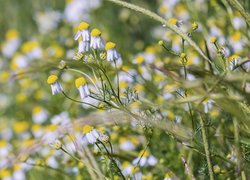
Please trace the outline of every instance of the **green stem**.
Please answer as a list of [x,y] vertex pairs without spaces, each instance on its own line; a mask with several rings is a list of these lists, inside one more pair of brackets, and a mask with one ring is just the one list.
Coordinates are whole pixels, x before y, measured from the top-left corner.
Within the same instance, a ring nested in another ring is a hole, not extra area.
[[228,1],[232,7],[236,9],[245,19],[248,25],[250,26],[250,16],[244,9],[240,3],[236,0],[228,0]]
[[89,103],[80,101],[78,100],[76,100],[70,97],[63,91],[62,90],[63,95],[67,98],[73,101],[74,102],[82,104],[84,104],[88,105],[97,109],[103,109],[101,108],[100,108]]
[[181,37],[187,42],[206,60],[211,63],[210,59],[204,54],[204,53],[190,37],[180,29],[173,25],[163,18],[157,14],[148,10],[133,4],[129,3],[119,0],[106,0],[121,6],[128,8],[137,12],[139,12],[146,16],[147,16],[155,20],[156,21],[160,22],[161,24],[166,25],[166,27],[170,29],[180,36]]
[[209,147],[208,139],[207,134],[205,127],[205,124],[203,119],[200,114],[200,120],[202,135],[204,146],[206,156],[208,167],[209,172],[210,180],[214,180],[213,167],[212,168],[211,157]]
[[241,170],[241,161],[240,150],[239,146],[240,146],[239,129],[238,125],[238,121],[234,118],[233,120],[234,128],[234,134],[235,144],[236,158],[237,156],[236,170],[237,178],[239,178]]
[[99,90],[94,82],[91,77],[87,74],[79,70],[71,68],[67,68],[65,69],[71,71],[76,72],[85,76],[90,80],[95,87],[98,92]]

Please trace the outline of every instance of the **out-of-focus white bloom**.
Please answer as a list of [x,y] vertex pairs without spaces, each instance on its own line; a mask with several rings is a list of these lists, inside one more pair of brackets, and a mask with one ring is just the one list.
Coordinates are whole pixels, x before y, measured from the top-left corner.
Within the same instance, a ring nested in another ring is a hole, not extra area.
[[69,123],[70,123],[70,119],[68,113],[69,112],[63,112],[59,114],[52,117],[51,120],[52,124],[61,125],[65,125]]
[[83,99],[89,96],[90,94],[90,90],[89,92],[88,85],[87,86],[86,81],[84,77],[80,77],[79,79],[78,77],[75,81],[75,85],[78,90],[80,94],[81,99]]
[[204,112],[207,113],[212,109],[214,102],[215,101],[209,100],[205,101],[203,103],[204,108]]
[[229,69],[232,70],[237,66],[241,58],[237,55],[233,54],[235,55],[232,55],[228,58],[229,62]]
[[158,160],[152,155],[151,156],[147,150],[146,151],[142,150],[144,151],[141,151],[139,156],[135,159],[134,159],[132,163],[135,165],[137,165],[137,164],[142,167],[143,166],[153,166],[157,164]]
[[28,57],[26,57],[23,55],[18,53],[16,54],[15,54],[12,60],[10,65],[11,69],[15,70],[18,69],[22,69],[27,67],[29,62],[27,58]]
[[24,166],[21,164],[16,164],[16,166],[15,164],[13,168],[14,170],[14,171],[12,175],[12,180],[26,180],[25,170],[25,166]]
[[37,138],[43,137],[41,136],[44,134],[44,130],[40,124],[33,124],[31,128],[32,133],[36,139]]
[[94,49],[102,50],[104,47],[104,41],[101,36],[101,31],[98,29],[93,29],[91,32],[91,38],[90,47]]
[[64,15],[66,20],[67,21],[73,24],[77,24],[83,20],[89,20],[90,15],[90,11],[99,7],[101,3],[101,0],[68,0],[64,11]]
[[107,42],[105,46],[105,50],[107,51],[107,61],[112,61],[116,60],[120,58],[120,55],[116,49],[116,44],[112,42]]
[[246,23],[244,19],[244,18],[237,16],[232,19],[232,24],[234,27],[234,28],[238,30],[238,29],[245,28],[246,27]]
[[6,41],[3,43],[2,48],[2,52],[5,57],[9,58],[15,53],[19,46],[21,42],[20,37],[19,39],[19,34],[16,30],[12,29],[8,31],[7,30],[6,37]]
[[60,12],[56,11],[48,11],[44,12],[40,12],[36,14],[35,19],[38,25],[38,30],[39,28],[40,33],[45,34],[51,31],[52,30],[56,29],[60,20],[61,20],[61,16],[62,16]]
[[122,137],[119,139],[119,146],[122,150],[127,151],[131,151],[135,149],[137,144],[138,144],[138,142],[134,140],[137,140],[135,139],[128,138]]
[[39,106],[35,106],[32,110],[32,118],[35,123],[40,124],[44,123],[47,119],[48,117],[48,112],[46,110]]
[[37,41],[31,40],[33,41],[30,41],[23,43],[21,49],[24,54],[24,55],[31,60],[36,59],[40,59],[42,56],[42,50]]
[[57,80],[58,80],[58,77],[55,75],[50,75],[47,80],[47,82],[50,86],[51,85],[52,94],[54,95],[58,93],[60,93],[64,90],[63,89],[60,84]]
[[10,144],[8,144],[8,142],[4,140],[0,140],[0,157],[7,157],[12,148]]
[[89,125],[85,125],[83,128],[83,135],[82,139],[83,145],[91,144],[95,144],[93,143],[97,142],[98,138],[100,137],[100,133],[95,129],[94,128],[94,127]]

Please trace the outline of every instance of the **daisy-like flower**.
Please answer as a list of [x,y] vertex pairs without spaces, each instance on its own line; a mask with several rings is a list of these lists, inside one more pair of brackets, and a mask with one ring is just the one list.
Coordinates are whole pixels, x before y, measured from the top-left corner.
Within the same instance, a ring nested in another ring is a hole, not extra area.
[[57,81],[58,79],[59,78],[55,75],[50,75],[47,80],[47,82],[50,86],[51,85],[52,94],[54,95],[63,91],[63,89],[59,82]]
[[116,49],[116,44],[112,42],[107,42],[105,46],[105,50],[107,51],[107,61],[112,61],[116,60],[120,58],[120,55]]
[[145,152],[144,150],[140,152],[138,157],[135,159],[134,159],[132,163],[135,165],[139,164],[139,166],[152,166],[157,165],[155,164],[159,161],[152,155],[150,155],[150,153],[146,150]]
[[90,47],[90,42],[88,41],[83,41],[81,35],[78,39],[78,53],[83,53],[89,51]]
[[93,29],[91,32],[91,40],[90,47],[94,49],[102,50],[104,47],[104,41],[101,36],[101,31],[98,29]]
[[90,26],[89,24],[85,22],[81,22],[78,27],[78,31],[74,37],[75,41],[76,39],[77,41],[80,36],[82,37],[82,41],[90,41],[90,32],[89,28]]
[[83,99],[89,96],[90,94],[90,92],[86,83],[86,81],[84,77],[79,77],[81,78],[77,78],[75,81],[75,85],[77,89],[78,88],[80,95],[81,99]]
[[89,125],[85,125],[83,128],[83,135],[82,140],[84,145],[86,145],[90,143],[90,144],[94,144],[98,139],[100,137],[100,133],[95,129],[94,128],[94,127]]
[[32,110],[32,118],[35,123],[40,124],[44,123],[47,119],[48,117],[48,112],[46,110],[39,106],[35,106]]

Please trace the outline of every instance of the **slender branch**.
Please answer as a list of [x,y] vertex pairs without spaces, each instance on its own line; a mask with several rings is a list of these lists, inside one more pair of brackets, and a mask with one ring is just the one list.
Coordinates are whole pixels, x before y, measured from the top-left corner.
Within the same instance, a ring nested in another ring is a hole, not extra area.
[[128,8],[137,12],[139,12],[146,16],[147,16],[155,20],[156,21],[160,22],[161,24],[166,25],[166,27],[172,30],[173,31],[181,37],[187,42],[206,60],[211,63],[210,59],[204,54],[204,53],[190,37],[180,29],[173,25],[163,18],[157,14],[148,10],[133,4],[129,3],[119,0],[105,0],[111,2],[124,7]]
[[210,180],[214,180],[213,167],[212,168],[211,157],[209,147],[207,133],[205,128],[205,124],[203,119],[200,114],[200,120],[202,135],[204,146],[206,156],[208,167],[209,172]]
[[238,1],[239,0],[228,0],[228,1],[232,7],[236,9],[245,19],[248,25],[250,26],[250,14],[246,11],[245,10],[242,6]]

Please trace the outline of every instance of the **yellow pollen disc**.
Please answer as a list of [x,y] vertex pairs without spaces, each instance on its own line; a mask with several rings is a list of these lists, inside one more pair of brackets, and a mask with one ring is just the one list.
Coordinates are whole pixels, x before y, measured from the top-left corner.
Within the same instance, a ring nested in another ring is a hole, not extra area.
[[0,148],[2,148],[7,146],[7,142],[3,140],[0,140]]
[[87,125],[86,124],[83,128],[83,134],[87,134],[93,130],[94,129],[93,126]]
[[234,54],[235,55],[231,55],[228,59],[230,60],[228,61],[232,61],[236,60],[240,58],[239,56]]
[[217,39],[216,37],[211,37],[210,40],[211,43],[216,43]]
[[139,156],[142,157],[149,157],[149,153],[146,149],[146,151],[143,150],[141,151]]
[[58,79],[59,78],[55,75],[50,75],[47,80],[47,83],[50,84],[54,84]]
[[76,88],[80,88],[78,87],[82,86],[86,84],[86,81],[84,77],[79,77],[81,78],[77,78],[75,81],[75,84]]
[[78,27],[78,30],[84,30],[88,29],[90,25],[89,24],[85,22],[81,22]]
[[105,46],[105,49],[108,50],[112,49],[116,47],[116,44],[112,42],[107,42]]
[[18,31],[15,30],[15,29],[11,29],[7,31],[6,35],[5,35],[7,40],[17,38],[19,35]]
[[122,163],[122,167],[125,168],[129,166],[131,164],[127,161],[126,161]]
[[96,37],[96,36],[100,36],[101,35],[101,31],[98,29],[93,29],[91,32],[91,36]]
[[35,106],[32,111],[33,114],[37,114],[41,112],[42,110],[43,109],[39,106]]
[[176,25],[178,21],[176,21],[178,20],[174,18],[170,18],[169,20],[168,18],[168,22],[171,24]]
[[142,64],[144,61],[144,57],[140,55],[141,56],[138,56],[135,60],[137,64]]

